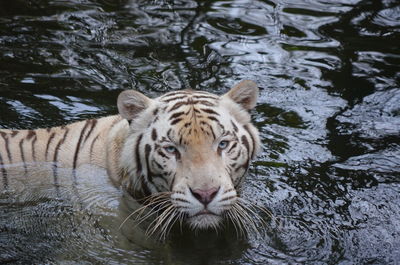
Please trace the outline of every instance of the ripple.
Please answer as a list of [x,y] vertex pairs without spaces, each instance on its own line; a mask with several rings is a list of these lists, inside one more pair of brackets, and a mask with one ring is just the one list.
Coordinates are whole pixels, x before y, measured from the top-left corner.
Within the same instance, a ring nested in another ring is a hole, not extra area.
[[106,173],[91,169],[81,170],[78,183],[71,182],[71,168],[65,171],[58,191],[51,183],[52,175],[44,172],[45,165],[27,178],[20,174],[8,179],[12,189],[0,193],[0,262],[21,263],[69,263],[79,261],[83,263],[206,264],[231,263],[239,264],[324,263],[395,263],[399,258],[399,151],[399,23],[399,5],[391,0],[379,2],[354,0],[260,1],[233,0],[221,1],[134,1],[72,0],[67,1],[14,1],[0,7],[0,127],[5,128],[49,127],[78,120],[116,113],[115,99],[122,89],[135,89],[153,97],[172,89],[191,88],[223,93],[240,79],[252,79],[260,85],[260,101],[252,115],[261,133],[263,151],[251,168],[242,195],[245,199],[268,208],[281,220],[281,228],[272,224],[265,232],[268,236],[264,238],[252,235],[246,240],[237,240],[231,231],[218,234],[177,233],[163,244],[147,241],[141,229],[135,229],[131,223],[122,230],[117,228],[132,210],[133,201],[109,182]]
[[207,21],[211,26],[224,32],[230,34],[256,36],[261,36],[267,34],[267,33],[266,29],[253,24],[247,23],[239,19],[216,18],[212,18]]
[[346,111],[337,117],[337,120],[349,127],[353,127],[346,134],[351,133],[355,133],[364,138],[375,139],[392,136],[398,136],[400,132],[400,118],[397,114],[400,109],[398,102],[400,102],[400,89],[395,88],[384,91],[379,91],[365,97],[362,103],[358,104],[353,108]]
[[374,18],[373,22],[381,26],[395,27],[399,27],[400,25],[400,7],[398,6],[394,6],[396,7],[386,9],[379,11],[375,18]]

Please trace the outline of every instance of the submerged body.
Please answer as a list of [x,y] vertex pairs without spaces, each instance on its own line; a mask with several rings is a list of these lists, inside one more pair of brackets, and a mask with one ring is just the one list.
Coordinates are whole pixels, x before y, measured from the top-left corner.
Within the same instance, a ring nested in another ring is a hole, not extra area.
[[13,130],[0,130],[0,173],[3,187],[7,189],[9,181],[12,177],[6,165],[19,163],[25,171],[29,170],[29,164],[40,162],[51,162],[54,185],[58,184],[57,170],[61,167],[74,170],[85,164],[90,164],[105,168],[114,183],[123,187],[136,199],[149,204],[148,198],[154,198],[149,202],[163,212],[159,222],[172,222],[177,219],[183,220],[194,228],[217,227],[223,218],[227,217],[232,219],[239,206],[237,190],[242,182],[249,165],[250,160],[256,155],[260,145],[258,131],[251,123],[248,111],[255,106],[258,93],[258,87],[251,81],[242,81],[222,97],[207,92],[188,90],[171,92],[154,99],[150,99],[136,91],[123,91],[118,98],[119,115],[83,121],[64,126],[46,129],[11,131]]

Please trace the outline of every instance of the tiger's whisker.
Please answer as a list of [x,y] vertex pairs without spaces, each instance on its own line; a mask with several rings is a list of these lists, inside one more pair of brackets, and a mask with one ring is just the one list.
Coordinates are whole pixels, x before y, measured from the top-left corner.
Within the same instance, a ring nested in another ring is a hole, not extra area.
[[171,211],[174,210],[174,206],[173,205],[169,205],[163,212],[161,215],[157,216],[157,218],[151,223],[146,231],[146,235],[151,236],[157,229],[168,216]]
[[[129,218],[136,214],[138,214],[138,218],[135,219],[135,220],[139,218],[143,213],[146,209],[151,209],[150,205],[151,206],[158,203],[160,204],[160,206],[169,201],[163,198],[156,198],[160,200],[163,199],[165,200],[160,202],[158,201],[154,201],[141,207],[137,209],[127,216],[121,224],[118,229],[120,230],[122,227],[126,222]],[[147,219],[148,215],[147,217],[144,219]]]
[[237,223],[240,227],[240,234],[242,237],[246,237],[248,232],[248,229],[245,223],[244,222],[243,217],[242,219],[237,208],[233,207],[232,207],[232,212],[235,216],[235,221],[236,219]]
[[233,225],[236,232],[237,237],[239,237],[239,232],[240,228],[238,226],[237,222],[235,218],[236,216],[235,217],[232,213],[232,211],[227,211],[226,213],[228,218],[230,219]]
[[155,199],[166,197],[168,197],[173,193],[168,191],[169,192],[160,192],[156,194],[152,194],[143,198],[142,200],[144,200],[142,204],[147,204],[147,202],[152,200]]
[[254,207],[258,209],[268,215],[269,217],[274,218],[272,212],[265,208],[265,207],[257,205],[258,204],[253,203],[242,198],[238,198],[238,201],[240,201],[240,203],[245,204],[243,205]]
[[[136,222],[136,226],[140,225],[142,222],[154,215],[159,213],[159,212],[153,209],[150,209],[149,213],[146,213],[148,214],[142,216],[140,215],[136,216],[138,217],[133,220]],[[169,202],[170,201],[165,201],[158,205],[160,211],[164,210],[164,209],[169,206],[167,205]]]
[[[279,219],[274,216],[271,211],[264,207],[251,202],[246,200],[242,198],[237,198],[239,199],[241,203],[243,203],[248,207],[252,207],[254,210],[254,208],[262,212],[268,216],[269,216],[279,227],[280,223]],[[259,216],[258,214],[255,215]]]
[[229,214],[231,218],[232,222],[234,225],[235,229],[237,229],[238,233],[237,232],[238,237],[244,237],[244,231],[245,229],[242,222],[238,216],[236,208],[234,208],[232,207],[229,212]]
[[246,209],[239,204],[235,204],[235,207],[237,207],[238,214],[244,219],[242,220],[246,220],[246,225],[249,229],[246,230],[248,230],[250,229],[255,232],[258,234],[259,234],[259,232],[257,228],[256,224],[254,220],[246,211]]
[[173,210],[175,211],[172,211],[169,218],[168,219],[165,223],[163,228],[161,232],[161,239],[164,240],[169,233],[173,226],[176,222],[178,219],[178,215],[176,209]]
[[258,230],[255,222],[253,218],[247,213],[245,208],[243,208],[240,204],[236,204],[235,203],[234,208],[236,208],[238,215],[241,217],[240,220],[247,221],[243,223],[247,226],[246,227],[247,232],[249,232],[251,230],[257,232]]
[[[239,201],[237,205],[245,212],[246,211],[250,213],[253,218],[251,218],[249,215],[249,219],[252,219],[254,221],[255,221],[254,218],[255,219],[263,225],[263,227],[267,227],[267,224],[265,222],[252,208],[253,205],[245,205],[248,207],[246,207],[240,203]],[[247,212],[246,215],[248,215]]]

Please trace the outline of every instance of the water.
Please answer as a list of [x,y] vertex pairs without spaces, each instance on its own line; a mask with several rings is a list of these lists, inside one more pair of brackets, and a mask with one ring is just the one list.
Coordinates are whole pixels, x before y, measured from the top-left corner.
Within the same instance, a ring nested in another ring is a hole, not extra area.
[[93,169],[75,186],[68,182],[68,172],[58,194],[43,181],[43,173],[32,174],[29,181],[16,177],[19,189],[0,193],[0,261],[12,263],[63,263],[67,262],[125,264],[267,264],[296,263],[319,264],[397,264],[400,259],[400,30],[400,6],[396,0],[368,1],[345,0],[269,1],[93,1],[84,0],[26,1],[0,1],[0,128],[50,127],[83,119],[116,113],[116,97],[121,90],[134,88],[152,97],[173,89],[192,87],[221,94],[242,78],[256,81],[261,89],[261,97],[253,117],[262,134],[263,152],[253,164],[246,182],[243,196],[271,210],[280,221],[279,226],[266,229],[264,238],[251,234],[248,239],[236,239],[230,230],[220,235],[208,234],[175,233],[170,240],[162,244],[145,239],[141,232],[117,228],[129,212],[131,199],[110,184],[105,173]]

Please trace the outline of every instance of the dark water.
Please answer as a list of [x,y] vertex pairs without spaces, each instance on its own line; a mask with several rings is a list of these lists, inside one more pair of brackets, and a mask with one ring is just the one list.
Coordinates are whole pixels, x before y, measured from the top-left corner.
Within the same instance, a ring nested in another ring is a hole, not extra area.
[[137,264],[279,264],[283,263],[332,264],[400,264],[400,5],[397,0],[369,1],[344,0],[264,1],[202,1],[20,0],[4,1],[0,2],[0,128],[49,127],[83,119],[116,113],[115,98],[121,90],[135,88],[153,97],[169,90],[191,87],[221,94],[240,79],[252,79],[260,85],[261,95],[254,118],[262,134],[264,150],[254,163],[247,181],[244,196],[260,205],[268,207],[280,221],[279,227],[270,227],[263,238],[251,234],[248,239],[236,239],[228,232],[218,235],[179,235],[162,245],[130,238],[129,232],[119,231],[118,226],[129,211],[123,209],[128,199],[105,179],[83,179],[76,192],[67,183],[61,191],[66,199],[60,199],[45,185],[21,181],[23,189],[0,193],[0,262],[21,263],[78,263]]

